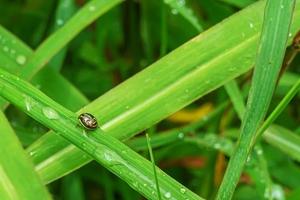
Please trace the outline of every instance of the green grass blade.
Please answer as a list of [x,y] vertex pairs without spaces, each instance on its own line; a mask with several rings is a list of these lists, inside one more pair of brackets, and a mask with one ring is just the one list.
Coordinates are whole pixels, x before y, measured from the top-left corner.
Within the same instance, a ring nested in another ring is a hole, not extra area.
[[289,103],[293,98],[300,90],[300,78],[295,84],[289,91],[272,112],[265,121],[262,126],[261,126],[257,132],[256,137],[259,137],[275,120]]
[[300,160],[300,137],[289,130],[285,128],[278,125],[272,125],[264,132],[263,137],[268,143],[275,147],[276,147],[291,157],[299,162]]
[[[147,160],[135,152],[118,140],[103,131],[100,123],[100,128],[92,132],[88,132],[78,125],[77,115],[58,104],[27,82],[0,69],[0,95],[8,100],[27,114],[44,125],[54,130],[59,135],[67,140],[86,153],[112,172],[129,184],[130,186],[148,199],[157,199],[157,195],[152,192],[156,190],[154,176],[152,168],[152,163]],[[202,199],[156,167],[157,175],[160,181],[160,190],[163,194],[162,199],[170,199],[171,197],[177,199],[185,198],[192,199]]]
[[231,81],[225,84],[225,87],[226,91],[230,97],[231,100],[234,106],[236,112],[237,112],[239,119],[243,120],[242,119],[245,112],[245,106],[243,97],[238,87],[238,85],[236,81],[235,80],[231,80]]
[[[77,110],[87,104],[88,102],[87,98],[59,73],[47,67],[39,72],[33,79],[31,82],[39,88],[49,96],[69,109],[73,110]],[[5,41],[6,47],[9,49],[8,52],[0,52],[1,63],[3,64],[3,68],[14,74],[22,68],[22,63],[18,63],[18,57],[22,56],[29,57],[33,52],[30,48],[21,41],[11,33],[5,29],[1,25],[0,28],[1,41]],[[0,107],[8,104],[3,99],[0,103]],[[68,98],[64,97],[68,96]],[[51,82],[51,84],[48,83]]]
[[62,182],[62,199],[67,200],[85,200],[84,187],[82,183],[82,180],[78,174],[74,173],[76,174],[73,174],[64,178]]
[[156,169],[155,162],[152,149],[151,144],[150,138],[148,134],[146,134],[147,144],[149,152],[150,157],[153,167],[153,171],[155,179],[156,187],[157,194],[158,200],[159,200],[163,199],[161,198],[161,194],[158,180]]
[[0,51],[1,66],[2,68],[7,70],[12,73],[17,73],[25,63],[26,59],[31,56],[32,52],[31,53],[30,48],[25,45],[23,45],[22,41],[15,37],[8,31],[0,25],[0,33],[1,37],[0,44],[2,48],[2,51]]
[[[204,116],[199,120],[191,124],[178,128],[169,130],[159,134],[155,135],[151,138],[151,144],[152,148],[156,148],[183,140],[188,133],[193,132],[207,124],[223,112],[228,104],[226,102],[220,105],[211,112]],[[137,151],[143,150],[147,150],[147,143],[144,137],[136,137],[126,142],[126,144],[130,146],[132,148]]]
[[243,121],[240,138],[235,153],[231,158],[223,180],[217,195],[216,199],[231,199],[248,156],[255,142],[255,135],[267,111],[276,84],[277,78],[285,52],[286,44],[289,33],[289,29],[293,13],[295,1],[292,0],[286,1],[287,0],[273,1],[268,0],[266,5],[263,29],[261,39],[261,43],[259,47],[256,61],[256,65],[248,102],[248,106]]
[[30,79],[60,50],[81,31],[88,25],[91,23],[101,15],[110,9],[114,6],[123,1],[121,0],[112,0],[108,1],[104,0],[91,0],[69,20],[64,26],[59,29],[44,41],[36,50],[33,55],[28,58],[28,61],[20,72],[20,76],[26,79]]
[[[260,197],[264,199],[267,192],[272,191],[268,188],[271,188],[272,184],[272,180],[269,173],[267,164],[267,160],[265,158],[262,147],[259,144],[254,147],[254,150],[251,155],[251,161],[249,165],[251,165],[247,168],[247,172],[249,173],[255,184],[255,189]],[[225,85],[226,92],[227,92],[233,104],[235,110],[238,114],[239,119],[243,120],[242,119],[246,109],[242,93],[238,87],[238,86],[235,80],[231,81]]]
[[257,0],[218,0],[235,6],[236,6],[240,8],[246,7],[247,6],[255,2]]
[[46,188],[35,171],[33,165],[18,140],[13,130],[10,126],[4,114],[0,110],[0,134],[1,132],[0,148],[0,199],[7,200],[21,200],[26,199],[30,200],[41,199],[51,199],[51,198]]
[[[225,83],[229,80],[247,71],[253,66],[262,19],[263,14],[264,2],[258,2],[193,39],[136,75],[97,99],[78,112],[93,112],[103,126],[104,131],[119,139],[123,140],[131,137],[137,133],[150,127],[157,122]],[[86,157],[84,153],[50,132],[30,147],[28,149],[42,177],[45,182],[50,182],[68,173],[89,162],[92,158]],[[293,36],[300,25],[300,2],[297,2],[291,32]],[[205,53],[199,54],[203,49],[208,49]],[[220,44],[218,48],[214,48],[216,44]],[[251,24],[248,19],[252,19]],[[240,37],[230,37],[236,35]]]
[[194,28],[199,32],[203,31],[203,27],[200,24],[197,18],[194,14],[192,10],[186,6],[185,0],[164,0],[164,4],[165,3],[169,6],[170,6],[172,14],[176,14],[178,13],[190,23],[191,23]]
[[[59,0],[58,3],[55,14],[55,22],[53,27],[54,31],[57,30],[64,24],[69,20],[74,13],[76,9],[75,3],[74,0]],[[48,65],[52,67],[51,68],[57,71],[58,71],[61,69],[67,50],[66,46],[65,48],[63,48],[50,60]]]

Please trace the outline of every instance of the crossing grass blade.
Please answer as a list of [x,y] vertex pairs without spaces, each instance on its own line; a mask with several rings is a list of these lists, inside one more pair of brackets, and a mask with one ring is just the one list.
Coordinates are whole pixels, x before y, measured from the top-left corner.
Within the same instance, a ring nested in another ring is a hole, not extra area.
[[276,119],[284,109],[296,95],[300,90],[300,79],[299,79],[288,92],[285,96],[276,107],[268,117],[263,124],[259,129],[257,132],[256,137],[260,137],[265,131]]
[[299,163],[300,159],[300,138],[298,135],[287,129],[278,125],[272,125],[264,132],[263,137],[269,144],[276,147],[285,153],[292,158],[298,161]]
[[226,91],[230,97],[231,100],[234,106],[236,112],[237,112],[239,119],[241,119],[242,120],[245,110],[244,100],[242,95],[238,87],[238,85],[236,81],[235,80],[231,80],[231,81],[225,84],[224,86],[226,90]]
[[286,44],[288,38],[290,25],[294,9],[295,1],[291,0],[287,1],[286,0],[274,1],[269,0],[266,4],[263,28],[261,39],[257,55],[253,79],[246,110],[241,129],[240,137],[237,145],[236,150],[231,158],[221,185],[217,194],[216,199],[231,199],[247,158],[251,151],[255,143],[255,135],[267,111],[276,85],[277,79],[285,52]]
[[159,183],[156,170],[155,162],[152,149],[151,144],[151,140],[147,132],[146,136],[147,144],[149,152],[150,157],[153,167],[153,172],[155,180],[156,186],[156,188],[158,200],[159,200],[163,199],[161,198],[161,194],[160,190]]

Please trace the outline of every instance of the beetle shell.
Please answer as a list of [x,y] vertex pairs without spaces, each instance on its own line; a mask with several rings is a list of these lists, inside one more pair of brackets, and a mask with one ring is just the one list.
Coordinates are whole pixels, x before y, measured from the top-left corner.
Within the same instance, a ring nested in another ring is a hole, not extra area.
[[79,115],[78,119],[82,126],[87,129],[90,130],[95,130],[98,126],[97,120],[96,119],[92,114],[88,113],[83,113]]

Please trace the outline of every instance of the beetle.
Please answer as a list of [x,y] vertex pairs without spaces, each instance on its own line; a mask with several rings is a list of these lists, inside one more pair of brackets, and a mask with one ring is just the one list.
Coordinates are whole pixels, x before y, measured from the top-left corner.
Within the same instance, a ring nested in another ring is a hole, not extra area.
[[89,130],[93,130],[97,129],[98,125],[97,120],[92,114],[88,113],[83,113],[78,116],[78,119],[80,123],[85,129]]

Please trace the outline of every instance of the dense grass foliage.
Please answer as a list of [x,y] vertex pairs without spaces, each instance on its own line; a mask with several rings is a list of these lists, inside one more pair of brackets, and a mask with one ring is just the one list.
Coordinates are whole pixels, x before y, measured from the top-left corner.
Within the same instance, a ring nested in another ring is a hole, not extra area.
[[[256,199],[297,200],[300,195],[300,66],[300,1],[296,0],[197,0],[90,0],[20,1],[0,0],[0,107],[0,199],[46,199],[87,200],[190,199],[234,199],[239,200]],[[85,112],[91,113],[96,117],[98,124],[97,130],[87,130],[78,120],[78,115]]]

